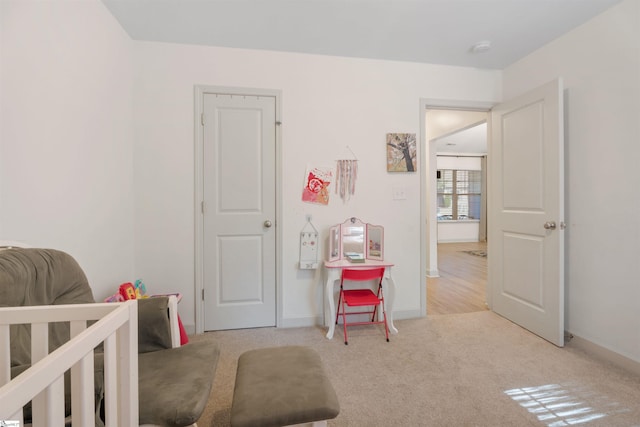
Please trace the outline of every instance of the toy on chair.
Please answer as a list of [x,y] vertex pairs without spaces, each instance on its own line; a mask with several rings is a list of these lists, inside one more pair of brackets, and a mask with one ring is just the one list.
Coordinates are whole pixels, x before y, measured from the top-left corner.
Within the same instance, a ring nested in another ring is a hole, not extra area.
[[137,299],[148,298],[148,295],[146,295],[146,287],[144,283],[143,283],[141,279],[139,279],[135,282],[134,286],[136,297]]
[[114,294],[104,299],[104,302],[123,302],[128,300],[148,298],[149,297],[146,293],[146,287],[142,281],[139,279],[135,281],[135,285],[130,282],[124,283],[119,286],[118,291]]
[[128,282],[124,283],[119,286],[119,292],[125,301],[128,300],[132,300],[136,299],[136,291],[132,283]]

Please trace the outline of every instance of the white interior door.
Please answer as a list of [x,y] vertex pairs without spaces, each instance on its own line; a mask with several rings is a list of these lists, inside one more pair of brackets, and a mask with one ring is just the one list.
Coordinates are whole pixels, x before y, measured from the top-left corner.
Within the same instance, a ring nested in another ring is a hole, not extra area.
[[205,93],[203,97],[203,256],[204,330],[213,330],[276,326],[276,261],[275,204],[276,97],[214,94]]
[[489,161],[490,196],[489,251],[489,277],[491,293],[491,306],[494,311],[560,347],[564,345],[564,207],[563,111],[562,82],[557,80],[492,109],[492,134]]

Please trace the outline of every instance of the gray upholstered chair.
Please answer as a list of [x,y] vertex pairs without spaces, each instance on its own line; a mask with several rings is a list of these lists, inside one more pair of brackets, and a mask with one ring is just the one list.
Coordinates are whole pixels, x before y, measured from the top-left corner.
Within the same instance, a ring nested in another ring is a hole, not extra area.
[[[139,420],[141,425],[156,425],[180,427],[194,424],[203,412],[210,393],[219,354],[218,346],[212,341],[202,340],[179,347],[175,347],[179,341],[171,336],[171,323],[169,317],[169,299],[165,297],[140,300],[138,304],[139,342]],[[10,247],[0,250],[0,306],[22,306],[95,303],[94,298],[85,274],[72,256],[60,251],[48,249]],[[31,362],[30,345],[30,329],[24,325],[11,326],[11,377],[15,377],[28,368]],[[102,425],[100,411],[103,395],[103,361],[101,352],[98,348],[95,352],[95,370],[94,387],[96,406],[96,425]],[[49,327],[49,352],[53,351],[69,340],[69,325],[64,323],[52,323]],[[29,404],[24,411],[25,421],[31,417]],[[66,413],[70,414],[70,399],[66,398]],[[66,377],[65,393],[69,394],[69,381]]]

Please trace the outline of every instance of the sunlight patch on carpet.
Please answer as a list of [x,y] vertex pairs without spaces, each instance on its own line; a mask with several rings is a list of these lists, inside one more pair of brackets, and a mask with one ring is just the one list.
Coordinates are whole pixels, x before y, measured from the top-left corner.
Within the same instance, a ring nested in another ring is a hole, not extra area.
[[599,396],[583,387],[577,386],[573,387],[556,384],[550,384],[542,386],[518,388],[505,391],[507,395],[537,417],[539,421],[543,422],[549,427],[558,427],[585,424],[618,413],[630,412],[628,408],[622,408],[619,403],[610,400],[604,396]]

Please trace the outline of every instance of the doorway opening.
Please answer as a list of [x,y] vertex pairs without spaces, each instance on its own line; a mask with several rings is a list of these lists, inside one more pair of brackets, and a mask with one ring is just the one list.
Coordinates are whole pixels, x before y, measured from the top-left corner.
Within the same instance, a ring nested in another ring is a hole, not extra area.
[[428,197],[428,211],[435,212],[435,223],[428,234],[429,246],[437,251],[436,263],[435,274],[428,275],[426,281],[427,314],[432,315],[465,313],[487,310],[487,257],[486,172],[488,111],[427,108],[425,115],[425,140],[431,160],[432,169],[427,178],[427,188],[432,189],[434,197]]

